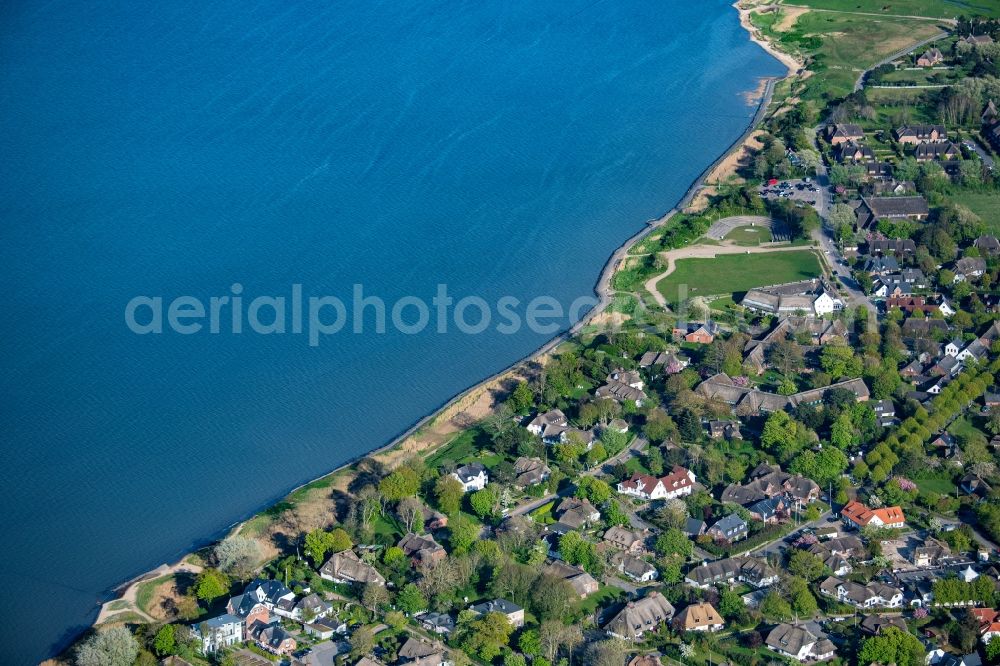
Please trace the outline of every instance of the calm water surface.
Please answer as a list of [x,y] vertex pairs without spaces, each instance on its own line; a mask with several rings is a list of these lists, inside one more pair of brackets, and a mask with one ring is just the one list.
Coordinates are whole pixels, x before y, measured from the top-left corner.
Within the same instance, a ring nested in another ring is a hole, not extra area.
[[124,326],[124,305],[135,295],[223,295],[238,281],[249,295],[286,294],[294,282],[313,294],[349,295],[353,283],[391,300],[407,293],[429,298],[441,282],[456,296],[551,295],[566,303],[590,292],[606,257],[627,237],[674,204],[697,174],[738,136],[754,113],[741,94],[783,70],[742,32],[728,0],[689,2],[308,2],[19,0],[0,6],[0,281],[6,308],[0,323],[4,509],[0,524],[7,541],[0,640],[11,663],[30,663],[53,653],[93,618],[106,590],[197,545],[301,483],[385,442],[458,391],[523,356],[550,336],[534,333],[465,335],[340,334],[311,349],[302,336],[133,334]]

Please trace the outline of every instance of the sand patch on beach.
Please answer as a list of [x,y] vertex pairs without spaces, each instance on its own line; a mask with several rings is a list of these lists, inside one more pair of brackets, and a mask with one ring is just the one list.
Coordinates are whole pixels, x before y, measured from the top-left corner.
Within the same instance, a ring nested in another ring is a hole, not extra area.
[[685,210],[692,213],[697,213],[706,209],[712,196],[717,194],[717,184],[725,182],[731,182],[735,184],[741,184],[746,181],[737,174],[739,170],[750,165],[755,154],[764,147],[758,138],[765,132],[756,129],[744,141],[739,148],[733,151],[722,160],[708,175],[705,180],[705,184],[698,192]]
[[810,8],[804,7],[797,7],[781,6],[780,11],[780,20],[776,23],[774,27],[777,32],[784,32],[790,30],[802,15],[808,12]]

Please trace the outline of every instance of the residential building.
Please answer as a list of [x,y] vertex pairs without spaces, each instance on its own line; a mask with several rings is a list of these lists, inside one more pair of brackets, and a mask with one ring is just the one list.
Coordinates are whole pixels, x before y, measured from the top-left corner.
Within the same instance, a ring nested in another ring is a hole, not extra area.
[[356,553],[351,550],[333,554],[320,568],[319,573],[321,578],[338,583],[366,584],[371,583],[385,586],[386,579],[372,566],[362,561]]
[[859,230],[874,227],[879,220],[909,219],[919,221],[925,220],[929,214],[929,208],[926,200],[921,196],[904,196],[902,197],[878,197],[862,198],[861,203],[856,210]]
[[515,461],[514,468],[515,478],[514,483],[519,489],[541,484],[549,478],[551,472],[550,468],[540,459],[536,458],[528,458],[522,456]]
[[620,550],[635,554],[640,554],[646,551],[645,543],[648,533],[636,530],[630,530],[620,526],[615,525],[606,530],[602,537],[605,542]]
[[717,540],[732,542],[737,541],[747,536],[748,532],[748,525],[739,515],[734,513],[723,517],[707,530],[706,534]]
[[441,561],[445,559],[447,554],[444,548],[434,540],[434,538],[430,535],[421,536],[414,533],[409,533],[397,544],[411,560],[414,565],[419,564],[427,564]]
[[499,613],[505,616],[514,628],[519,628],[524,625],[524,608],[504,599],[495,599],[490,601],[481,602],[474,605],[470,606],[470,610],[478,614]]
[[599,398],[610,398],[618,402],[633,401],[637,407],[641,407],[647,395],[641,390],[624,383],[613,381],[598,388],[595,392],[595,396]]
[[787,519],[788,515],[787,508],[783,497],[779,496],[774,497],[761,500],[747,507],[750,513],[752,519],[768,524],[775,524]]
[[896,129],[894,133],[897,140],[902,144],[917,145],[922,143],[937,142],[947,138],[947,130],[942,125],[907,125]]
[[627,553],[616,553],[612,560],[616,565],[619,572],[638,582],[648,582],[654,580],[658,575],[656,568],[650,563],[631,554]]
[[803,626],[784,623],[777,626],[769,632],[765,640],[765,646],[782,656],[802,662],[811,661],[823,661],[835,657],[836,649],[832,642],[822,634],[818,636]]
[[608,634],[625,640],[640,639],[645,632],[655,630],[661,625],[671,620],[674,614],[674,607],[658,592],[652,591],[644,598],[630,602],[613,618],[605,626],[605,630]]
[[397,663],[409,666],[444,666],[449,663],[446,658],[446,652],[444,646],[437,642],[433,642],[423,638],[419,639],[410,636],[400,648],[397,655]]
[[474,462],[462,466],[457,469],[450,475],[461,483],[465,492],[482,490],[487,485],[489,478],[485,466],[478,462]]
[[897,506],[871,509],[854,499],[842,508],[841,513],[842,520],[847,524],[858,529],[865,527],[886,528],[901,528],[905,526],[905,518],[901,507]]
[[558,560],[554,560],[546,566],[543,570],[545,574],[557,577],[568,582],[576,594],[580,599],[584,599],[591,594],[596,593],[599,589],[598,581],[592,576],[581,568],[567,564]]
[[589,524],[600,520],[600,512],[586,499],[580,499],[573,497],[563,498],[553,509],[553,514],[558,521],[574,529],[579,529]]
[[702,323],[694,322],[685,324],[679,323],[673,330],[673,336],[675,340],[682,340],[689,343],[698,344],[711,344],[718,331],[717,325],[713,322]]
[[820,593],[835,598],[842,603],[861,608],[883,607],[888,608],[902,607],[904,597],[902,590],[886,584],[874,581],[864,585],[830,576],[820,584]]
[[856,124],[838,123],[827,126],[827,137],[830,143],[835,146],[843,143],[860,141],[864,139],[864,133],[861,127]]
[[547,427],[552,426],[560,426],[564,427],[568,426],[568,421],[564,413],[558,408],[542,414],[537,415],[527,426],[528,431],[537,436],[541,436]]
[[633,496],[643,500],[672,499],[687,495],[692,492],[695,481],[695,475],[683,467],[675,466],[669,474],[659,479],[636,471],[631,478],[617,484],[617,491],[622,494]]
[[916,146],[914,153],[915,159],[919,162],[956,160],[961,158],[961,151],[955,144],[949,141],[940,141],[931,143],[922,143]]
[[419,616],[419,621],[422,627],[430,632],[440,635],[446,635],[451,633],[456,628],[456,622],[454,617],[446,613],[428,612]]
[[927,50],[916,59],[916,67],[932,67],[941,63],[945,60],[941,50],[935,47]]
[[778,580],[778,575],[764,560],[753,558],[727,558],[703,564],[691,570],[685,577],[685,582],[690,585],[704,589],[720,584],[731,584],[737,582],[745,582],[756,588],[768,587]]
[[674,623],[677,628],[682,631],[698,631],[713,632],[722,630],[726,624],[718,611],[709,603],[703,602],[689,605],[675,618]]
[[244,623],[243,618],[227,613],[192,625],[191,629],[194,638],[201,641],[201,653],[208,655],[241,642],[244,640]]

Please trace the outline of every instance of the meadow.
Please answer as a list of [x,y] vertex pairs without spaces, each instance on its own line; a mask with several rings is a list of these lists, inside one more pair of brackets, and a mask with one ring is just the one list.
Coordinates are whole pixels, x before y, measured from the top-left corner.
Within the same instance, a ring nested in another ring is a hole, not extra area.
[[686,285],[687,297],[734,294],[740,294],[752,288],[813,278],[822,274],[817,256],[810,250],[799,251],[733,255],[725,255],[709,259],[681,259],[676,262],[676,270],[657,284],[659,291],[673,307],[677,305],[681,286]]

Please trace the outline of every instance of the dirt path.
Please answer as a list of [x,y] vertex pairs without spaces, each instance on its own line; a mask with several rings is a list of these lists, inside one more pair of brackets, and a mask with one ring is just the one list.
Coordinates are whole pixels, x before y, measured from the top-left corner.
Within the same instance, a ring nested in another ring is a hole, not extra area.
[[676,270],[676,261],[681,259],[698,258],[705,258],[710,259],[721,255],[744,254],[810,250],[810,246],[771,245],[763,244],[756,247],[750,247],[733,244],[724,244],[717,246],[695,246],[682,248],[660,253],[660,256],[667,262],[667,269],[662,273],[651,278],[645,282],[644,287],[653,297],[658,304],[665,309],[669,310],[666,299],[657,289],[657,284]]
[[826,9],[783,3],[781,6],[789,9],[793,8],[808,11],[869,16],[891,18],[898,18],[913,19],[929,21],[935,21],[951,25],[957,25],[956,19],[934,17],[915,15],[905,15],[871,12],[862,12],[842,10]]

